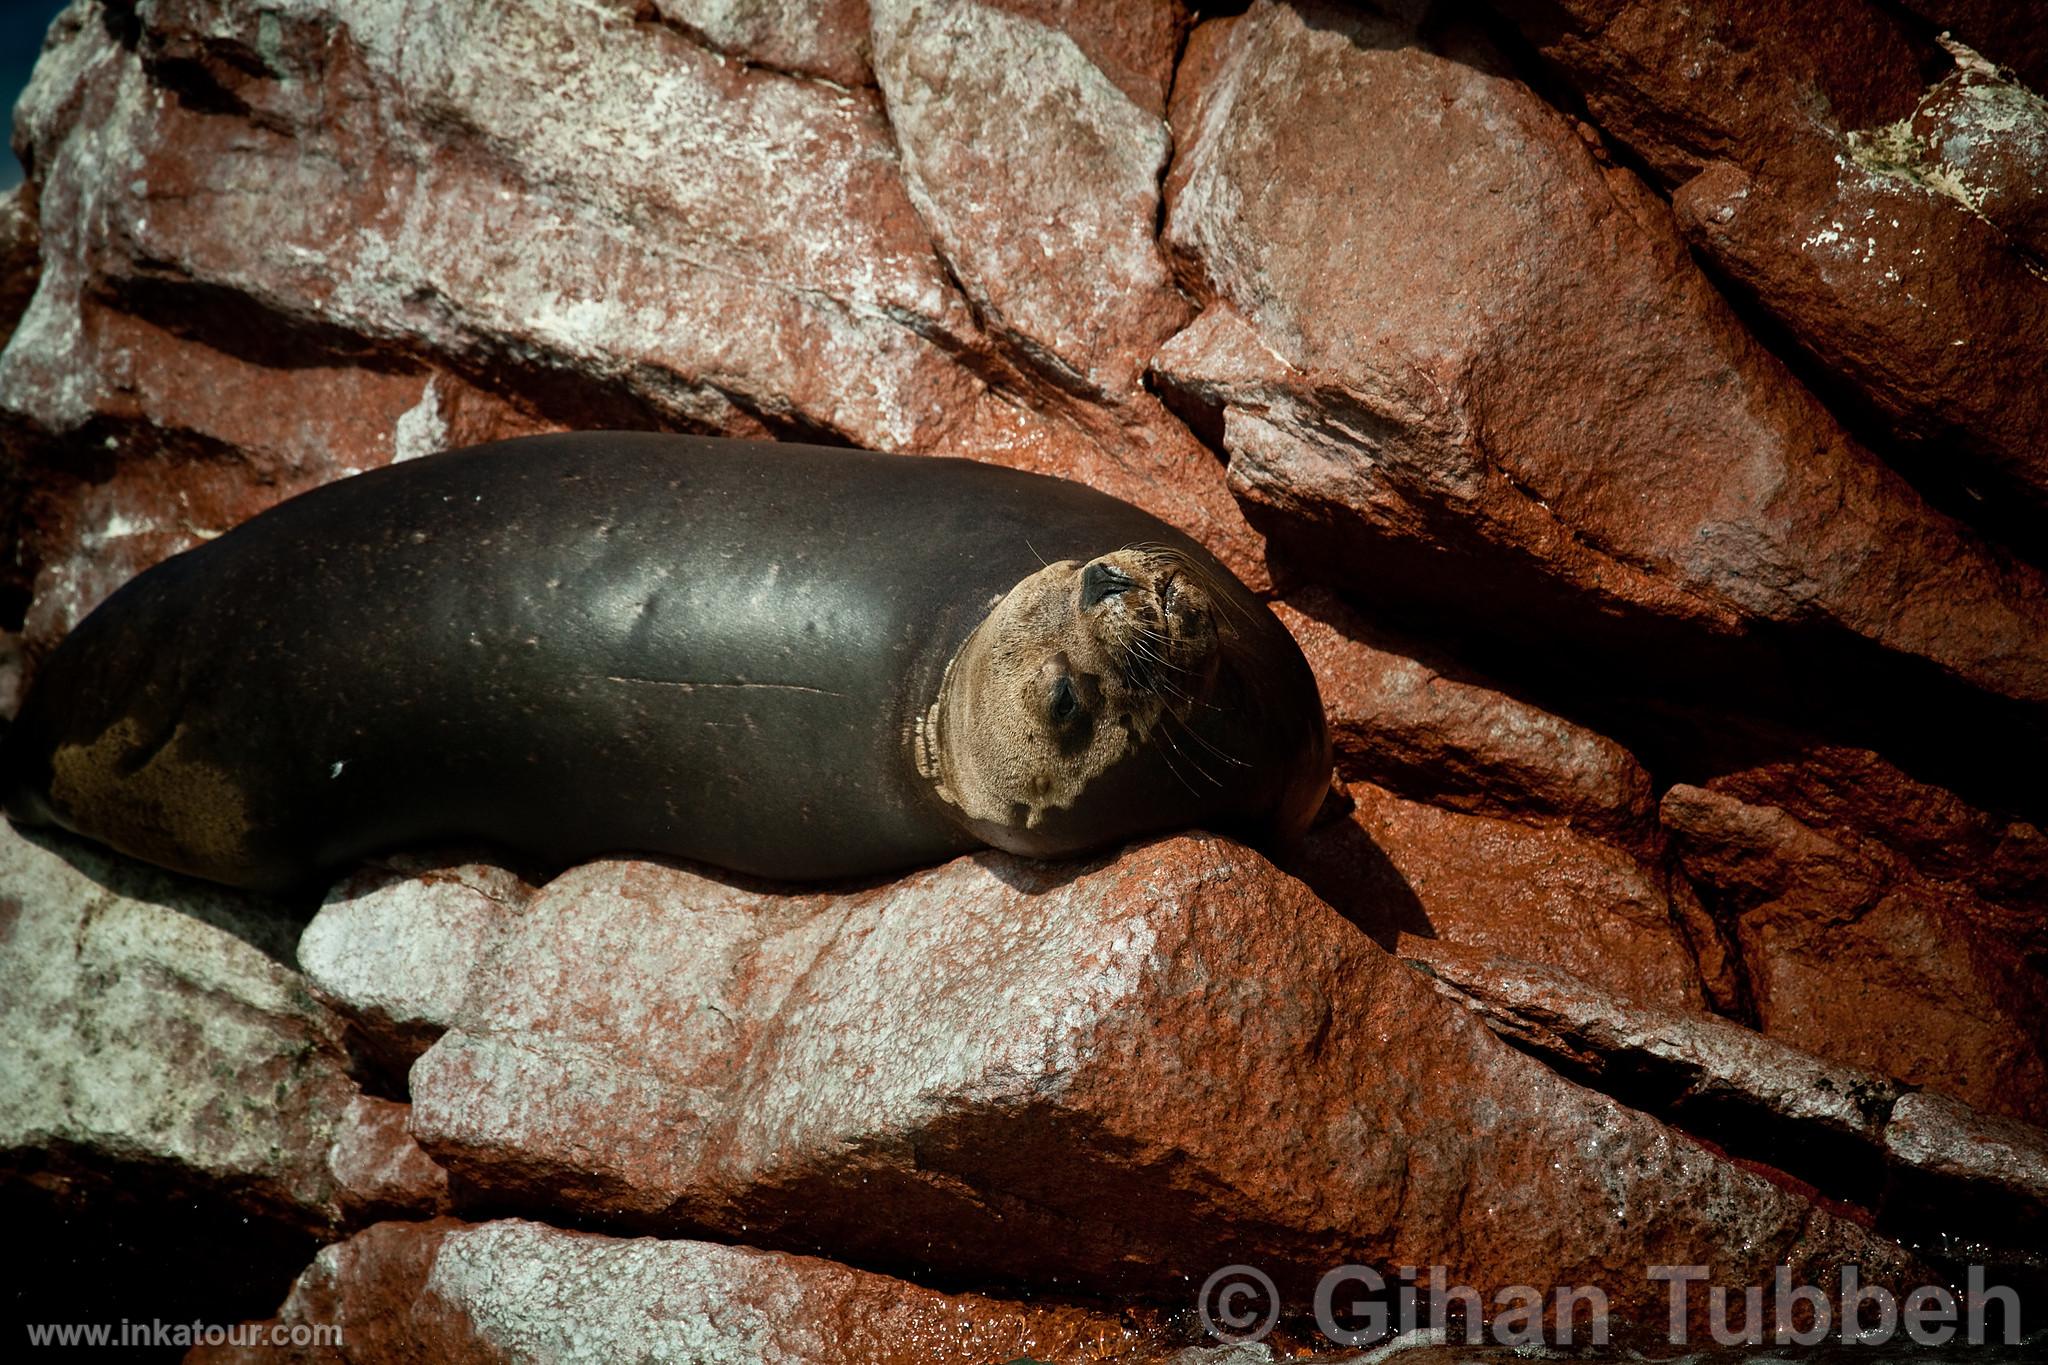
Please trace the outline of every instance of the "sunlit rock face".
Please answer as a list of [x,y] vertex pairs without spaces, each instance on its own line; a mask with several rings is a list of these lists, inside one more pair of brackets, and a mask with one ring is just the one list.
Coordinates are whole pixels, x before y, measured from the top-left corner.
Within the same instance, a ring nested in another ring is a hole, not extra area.
[[[35,1319],[147,1316],[345,1328],[344,1358],[1244,1362],[1315,1348],[1314,1285],[1333,1266],[1436,1267],[1475,1289],[1601,1285],[1617,1342],[1668,1349],[1664,1264],[1711,1264],[1718,1284],[1958,1282],[1971,1262],[2038,1296],[2048,1200],[2048,844],[2035,774],[2048,756],[2047,39],[2022,5],[1515,0],[1472,7],[959,0],[78,2],[57,20],[15,122],[29,177],[0,213],[0,715],[71,627],[133,574],[311,486],[458,445],[563,428],[664,429],[968,457],[1075,478],[1146,508],[1203,542],[1271,604],[1314,668],[1337,753],[1329,800],[1301,846],[1266,855],[1197,830],[1064,865],[986,853],[861,887],[798,888],[626,856],[551,873],[509,849],[413,850],[353,871],[316,903],[257,899],[174,878],[65,837],[0,828],[0,1197],[50,1252],[16,1300]],[[1227,1355],[1196,1310],[1204,1279],[1234,1263],[1268,1273],[1285,1308],[1268,1343]]]

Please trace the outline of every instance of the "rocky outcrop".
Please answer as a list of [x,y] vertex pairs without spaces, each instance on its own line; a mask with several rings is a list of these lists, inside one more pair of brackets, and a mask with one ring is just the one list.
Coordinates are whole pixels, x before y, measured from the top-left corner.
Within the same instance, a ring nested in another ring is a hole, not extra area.
[[[983,854],[861,894],[774,896],[650,864],[590,864],[547,885],[480,943],[474,894],[451,879],[415,901],[407,955],[425,1003],[438,1001],[447,1029],[411,1068],[414,1133],[472,1200],[666,1235],[705,1230],[789,1250],[828,1247],[860,1264],[919,1264],[953,1280],[1059,1284],[1093,1296],[1158,1295],[1234,1260],[1258,1264],[1304,1303],[1317,1275],[1347,1260],[1445,1266],[1461,1284],[1610,1283],[1614,1313],[1638,1324],[1661,1312],[1652,1283],[1621,1271],[1678,1246],[1726,1256],[1732,1218],[1760,1276],[1782,1260],[1813,1276],[1842,1257],[1907,1274],[1904,1252],[1511,1052],[1294,882],[1245,849],[1214,838],[1176,838],[1088,867],[1049,867]],[[387,994],[404,995],[409,979],[375,941],[382,901],[331,900],[306,939],[367,944]],[[345,954],[314,982],[348,1009]],[[1591,1199],[1618,1210],[1612,1221],[1567,1218]]]
[[[0,997],[7,1065],[0,1067],[0,1167],[13,1175],[8,1201],[17,1226],[40,1233],[57,1250],[28,1271],[38,1308],[54,1320],[56,1305],[117,1308],[121,1284],[79,1283],[70,1255],[108,1256],[79,1213],[136,1201],[163,1206],[159,1221],[272,1294],[294,1255],[376,1217],[429,1215],[447,1202],[446,1177],[409,1136],[406,1106],[361,1091],[342,1045],[343,1021],[313,1001],[290,962],[292,925],[255,898],[193,885],[67,840],[52,847],[0,826],[0,966],[10,986]],[[135,1298],[174,1313],[250,1292],[248,1284],[207,1284],[201,1266],[174,1264]],[[166,1250],[146,1226],[134,1232],[132,1276]]]
[[1569,827],[1630,847],[1654,845],[1655,816],[1652,778],[1632,753],[1605,735],[1505,693],[1489,681],[1472,675],[1412,640],[1390,637],[1328,590],[1311,588],[1275,607],[1314,669],[1342,773],[1436,805],[1528,824]]
[[1313,831],[1299,860],[1301,874],[1319,894],[1397,955],[1436,940],[1491,950],[1562,968],[1635,999],[1675,1007],[1702,1007],[1704,987],[1665,873],[1618,847],[1567,828],[1537,828],[1397,798],[1362,781],[1345,788],[1353,809],[1348,818]]
[[[1144,349],[1181,315],[1146,237],[1114,262],[1089,245],[1090,287],[1139,290],[1123,313],[1089,316],[1057,264],[1028,300],[1002,268],[1048,249],[1020,217],[976,216],[943,257],[918,214],[948,203],[948,176],[987,191],[974,169],[945,163],[946,112],[975,102],[919,103],[911,84],[892,97],[911,137],[929,104],[934,164],[900,164],[883,95],[738,64],[629,4],[583,8],[473,6],[415,23],[404,5],[294,6],[268,20],[233,5],[186,3],[140,10],[87,4],[64,15],[20,111],[37,170],[46,270],[0,367],[0,404],[42,457],[25,550],[39,570],[28,640],[47,644],[129,574],[304,486],[431,449],[566,424],[794,435],[888,449],[975,455],[1078,474],[1195,531],[1255,579],[1258,549],[1206,452],[1136,386],[1136,359],[1089,361],[1116,411],[1022,392],[1101,342]],[[1044,139],[1068,137],[1064,109],[1120,141],[1150,120],[1149,149],[1120,173],[1134,195],[1101,223],[1149,228],[1164,137],[1159,121],[1098,73],[1045,107]],[[1094,72],[1069,41],[989,7],[962,5],[944,52],[999,74],[1033,31],[1046,37],[1042,71]],[[1098,168],[1038,164],[1077,193]],[[1171,25],[1147,59],[1170,60]]]
[[[2034,1295],[2048,1287],[2048,809],[2032,777],[2048,754],[2045,44],[2030,8],[1955,1],[1512,0],[1472,7],[959,0],[794,3],[79,0],[58,21],[16,123],[29,180],[0,211],[0,716],[50,645],[131,574],[303,488],[446,447],[571,426],[686,430],[974,457],[1085,480],[1183,526],[1270,600],[1314,667],[1337,750],[1330,799],[1302,846],[1263,855],[1197,832],[1058,866],[983,854],[888,882],[802,891],[647,861],[599,861],[537,885],[516,849],[394,853],[302,905],[205,890],[67,840],[0,831],[0,1206],[47,1255],[21,1301],[38,1313],[346,1325],[346,1358],[1270,1359],[1329,1348],[1303,1314],[1332,1265],[1420,1266],[1476,1286],[1600,1284],[1631,1344],[1669,1355],[1654,1264],[1709,1263],[1728,1284],[1825,1279],[1847,1260],[1896,1288],[1984,1263]],[[1204,1358],[1195,1289],[1231,1263],[1272,1274],[1286,1308],[1267,1343]]]
[[1988,1115],[1939,1094],[1905,1090],[1899,1081],[1876,1072],[1825,1060],[1720,1018],[1647,1007],[1615,997],[1566,972],[1454,945],[1418,945],[1419,965],[1509,1041],[1593,1086],[1720,1144],[1732,1153],[1796,1176],[1832,1199],[1874,1210],[1882,1227],[1916,1238],[1935,1228],[2019,1247],[2034,1245],[2048,1199],[2048,1133],[2034,1125]]
[[[294,1287],[274,1324],[313,1342],[315,1328],[335,1332],[339,1346],[210,1348],[187,1357],[196,1362],[352,1361],[481,1362],[507,1359],[670,1359],[800,1365],[916,1365],[1016,1360],[1141,1365],[1181,1358],[1167,1331],[1144,1332],[1099,1311],[1008,1302],[973,1294],[946,1294],[818,1259],[700,1242],[615,1239],[512,1220],[472,1225],[446,1220],[426,1223],[384,1223],[323,1251]],[[1200,1365],[1207,1353],[1197,1351],[1183,1365]]]
[[[1233,486],[1261,529],[1328,579],[1376,603],[1394,598],[1499,620],[1549,647],[1585,648],[1625,633],[1628,654],[1649,668],[1688,662],[1727,638],[1777,628],[1817,649],[1848,637],[1996,695],[2038,704],[2048,696],[2048,581],[1986,549],[1853,440],[1748,332],[1687,254],[1666,210],[1632,176],[1608,165],[1475,34],[1455,30],[1432,48],[1396,23],[1358,12],[1259,4],[1238,21],[1201,27],[1175,112],[1184,140],[1168,180],[1167,244],[1210,307],[1154,359],[1158,382],[1220,415]],[[1296,204],[1343,201],[1348,211],[1316,234],[1301,231]]]
[[[1854,756],[1836,756],[1818,772],[1743,773],[1720,781],[1721,791],[1676,785],[1663,796],[1663,821],[1676,838],[1681,867],[1739,946],[1761,1030],[1811,1051],[1951,1094],[1986,1110],[2041,1122],[2048,1117],[2048,1037],[2045,1033],[2040,903],[2000,903],[1968,883],[2001,880],[1995,858],[1957,869],[1953,843],[1922,854],[1937,870],[1930,875],[1898,848],[1870,835],[1851,812],[1834,811],[1841,823],[1825,820],[1828,802],[1817,792],[1791,810],[1761,799],[1796,782],[1788,800],[1854,763]],[[2014,862],[2031,863],[2041,836],[2024,825],[1999,841]],[[1913,785],[1879,766],[1853,801]],[[1896,823],[1913,818],[1902,804],[1885,812]],[[1940,809],[1954,798],[1921,789]]]
[[[2048,276],[2042,272],[2038,193],[2048,173],[2048,123],[2039,94],[2006,79],[1974,51],[1953,43],[1954,62],[1886,7],[1849,0],[1800,5],[1709,3],[1675,14],[1653,0],[1546,0],[1542,5],[1511,5],[1544,55],[1563,67],[1601,127],[1646,161],[1668,187],[1685,237],[1800,343],[1801,349],[1908,450],[1915,472],[1936,467],[1935,482],[1960,495],[2027,505],[2019,524],[2037,531],[2048,508],[2048,399],[2030,379],[2048,365]],[[1951,67],[1923,95],[1920,71],[1931,64]]]

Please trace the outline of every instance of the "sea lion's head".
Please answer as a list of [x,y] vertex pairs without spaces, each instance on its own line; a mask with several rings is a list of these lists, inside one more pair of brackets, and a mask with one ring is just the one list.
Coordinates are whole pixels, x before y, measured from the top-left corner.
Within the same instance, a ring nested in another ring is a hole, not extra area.
[[[918,767],[979,838],[1008,851],[1043,856],[1104,844],[1106,835],[1169,824],[1152,811],[1208,795],[1197,784],[1228,781],[1194,725],[1211,700],[1231,629],[1217,584],[1190,557],[1168,547],[1123,548],[1091,560],[1054,562],[1026,578],[997,602],[953,658],[916,735]],[[1188,791],[1152,792],[1146,782],[1184,785]],[[1148,809],[1119,811],[1129,801]]]

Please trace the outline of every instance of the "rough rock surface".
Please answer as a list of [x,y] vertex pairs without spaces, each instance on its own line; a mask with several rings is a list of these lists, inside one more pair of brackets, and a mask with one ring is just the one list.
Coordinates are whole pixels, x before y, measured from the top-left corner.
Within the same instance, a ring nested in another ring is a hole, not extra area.
[[1904,8],[1953,33],[1956,37],[2003,65],[2015,68],[2035,90],[2048,89],[2048,16],[2036,6],[2007,4],[2002,0],[1905,0]]
[[760,1365],[930,1365],[1034,1359],[1051,1365],[1162,1362],[1177,1353],[1164,1332],[1145,1332],[1100,1311],[1009,1302],[974,1294],[947,1294],[814,1258],[697,1242],[611,1238],[511,1220],[474,1225],[440,1221],[381,1224],[322,1251],[294,1287],[276,1319],[280,1326],[340,1328],[340,1350],[216,1350],[193,1353],[192,1361],[452,1361],[648,1359]]
[[[1626,1093],[1640,1107],[1676,1118],[1690,1129],[1731,1130],[1741,1138],[1774,1138],[1769,1157],[1778,1166],[1797,1166],[1778,1149],[1833,1138],[1873,1149],[1881,1138],[1885,1118],[1903,1091],[1898,1083],[1872,1072],[1826,1062],[1715,1016],[1664,1010],[1618,998],[1571,974],[1523,960],[1455,945],[1414,943],[1408,947],[1431,974],[1479,1011],[1497,1033],[1557,1061],[1603,1090]],[[1734,1108],[1755,1111],[1741,1114],[1715,1113]]]
[[1702,984],[1662,868],[1642,862],[1625,850],[1566,828],[1540,828],[1402,799],[1361,781],[1345,787],[1353,808],[1348,818],[1313,830],[1298,860],[1300,873],[1316,892],[1395,954],[1408,953],[1416,944],[1440,941],[1487,949],[1562,968],[1630,998],[1679,1009],[1703,1005]]
[[[506,917],[520,912],[534,889],[507,870],[484,864],[437,865],[432,858],[396,857],[367,865],[335,886],[297,944],[296,960],[321,998],[340,1005],[351,1025],[353,1051],[396,1084],[460,1011],[470,983],[486,953],[506,937]],[[432,940],[422,939],[418,931],[423,922],[437,926]]]
[[[1232,484],[1260,526],[1333,580],[1377,600],[1397,596],[1505,617],[1582,645],[1627,623],[1642,646],[1779,625],[1827,639],[1847,634],[2005,697],[2048,702],[2048,586],[2037,572],[1993,555],[1852,440],[1743,327],[1685,251],[1664,208],[1626,173],[1601,164],[1575,132],[1474,37],[1456,29],[1431,46],[1397,23],[1364,13],[1259,3],[1240,19],[1197,29],[1200,78],[1175,97],[1184,140],[1168,178],[1167,242],[1210,307],[1154,359],[1159,382],[1220,413]],[[1342,199],[1349,211],[1332,222],[1308,206]]]
[[[908,192],[976,312],[1052,382],[1094,396],[1120,396],[1135,387],[1147,356],[1189,318],[1188,306],[1173,286],[1155,240],[1160,178],[1171,148],[1161,100],[1148,109],[1134,102],[1070,34],[1003,7],[966,0],[936,6],[925,0],[875,0],[876,71],[900,149]],[[1171,24],[1153,25],[1152,65],[1170,61],[1179,36]],[[1169,5],[1138,6],[1167,15]]]
[[[1336,1260],[1429,1264],[1478,1283],[1600,1281],[1629,1313],[1662,1308],[1643,1267],[1691,1260],[1817,1275],[1845,1256],[1914,1278],[1987,1256],[2048,1287],[2048,802],[2048,386],[2048,47],[2039,7],[1972,0],[1504,0],[1473,6],[1043,0],[78,1],[57,23],[15,126],[28,180],[0,204],[0,718],[53,642],[129,575],[305,487],[446,447],[567,426],[681,429],[969,456],[1084,479],[1186,527],[1271,600],[1315,667],[1337,743],[1338,781],[1310,839],[1272,865],[1226,841],[1171,838],[1080,868],[975,858],[890,883],[793,893],[655,864],[600,862],[536,888],[474,849],[394,856],[343,879],[318,912],[203,891],[69,841],[0,836],[0,1216],[43,1252],[16,1312],[236,1318],[270,1312],[316,1245],[395,1218],[554,1219],[380,1228],[323,1252],[286,1314],[349,1316],[355,1359],[404,1354],[388,1317],[457,1356],[824,1351],[867,1323],[916,1361],[962,1349],[914,1324],[956,1312],[1054,1360],[1126,1348],[1081,1329],[1188,1315],[1199,1279],[1228,1262],[1260,1262],[1294,1294]],[[596,1307],[684,1264],[725,1276],[731,1303],[794,1305],[801,1343],[667,1295],[674,1319]],[[1327,1347],[1291,1324],[1233,1365]],[[573,1280],[589,1342],[542,1310]],[[773,1243],[779,1253],[588,1233]],[[1086,1292],[1101,1313],[1028,1305]]]
[[[428,1215],[446,1204],[446,1178],[409,1137],[406,1106],[360,1093],[341,1045],[343,1021],[317,1004],[289,963],[291,924],[258,899],[183,881],[65,839],[57,848],[0,826],[0,1089],[0,1191],[18,1228],[54,1244],[13,1290],[52,1302],[119,1307],[121,1287],[75,1283],[90,1261],[109,1253],[63,1228],[83,1208],[160,1200],[167,1222],[204,1230],[213,1259],[237,1271],[378,1217]],[[129,1292],[173,1311],[207,1301],[208,1286],[185,1286],[186,1269],[173,1265],[149,1289]]]
[[[1043,412],[1010,387],[1046,343],[1077,353],[1109,337],[1143,348],[1180,306],[1167,289],[1155,323],[1082,316],[1079,292],[1051,289],[1041,306],[989,274],[1012,330],[987,332],[933,245],[908,186],[937,208],[951,201],[942,138],[991,95],[963,80],[919,100],[913,129],[931,121],[935,164],[907,183],[881,95],[736,63],[629,4],[441,7],[420,16],[398,0],[266,11],[187,0],[133,11],[88,3],[66,13],[19,111],[38,176],[44,269],[18,345],[0,357],[0,410],[43,451],[25,550],[39,567],[29,639],[46,644],[133,571],[309,484],[450,444],[561,426],[645,426],[841,440],[877,448],[964,454],[1079,475],[1183,524],[1256,579],[1259,550],[1206,451],[1135,384],[1135,358],[1083,367],[1124,376],[1115,413],[1047,398]],[[1100,226],[1126,234],[1129,264],[1114,264],[1077,220],[1071,242],[1107,284],[1164,276],[1128,232],[1155,215],[1156,173]],[[1018,214],[970,213],[961,205],[963,270],[1039,254],[1049,241]],[[1165,154],[1156,113],[1146,114],[1041,24],[1047,63],[1081,83],[1110,132],[1150,118],[1153,162]],[[968,5],[954,53],[974,71],[999,73],[1024,21]],[[1090,167],[1050,167],[1072,190]],[[1044,135],[1064,135],[1055,101]]]
[[1920,72],[1935,53],[1886,7],[1853,0],[1750,3],[1717,0],[1676,11],[1656,0],[1548,0],[1523,8],[1526,31],[1584,92],[1591,115],[1674,189],[1674,207],[1689,240],[1920,455],[1917,464],[1974,465],[1960,487],[1991,499],[2024,498],[2036,536],[2048,511],[2048,396],[2031,379],[2048,366],[2048,279],[2039,259],[2038,190],[2048,171],[2048,124],[2038,95],[2002,79],[1974,52],[1958,47],[1955,68],[1923,93]]
[[[861,1264],[916,1264],[948,1276],[1063,1285],[1095,1295],[1156,1294],[1236,1259],[1260,1264],[1298,1295],[1333,1263],[1445,1264],[1471,1284],[1604,1282],[1625,1319],[1656,1310],[1620,1268],[1683,1246],[1815,1275],[1844,1255],[1902,1272],[1909,1263],[1897,1248],[1518,1056],[1262,858],[1224,840],[1186,836],[1139,847],[1106,864],[1049,868],[990,853],[853,895],[772,896],[651,864],[596,863],[563,875],[503,923],[505,941],[479,949],[463,906],[448,939],[423,918],[413,937],[476,967],[444,1034],[411,1069],[414,1132],[473,1199],[669,1234],[706,1230],[793,1250],[828,1248]],[[444,992],[446,961],[414,960],[426,991]],[[1566,1216],[1592,1203],[1612,1218]]]
[[2048,1133],[2038,1127],[1982,1114],[1941,1095],[1915,1093],[1901,1097],[1883,1134],[1897,1184],[1894,1201],[1915,1201],[1921,1222],[1936,1226],[1955,1226],[1958,1213],[2036,1247],[2048,1220]]
[[[2040,910],[2018,915],[1978,896],[1969,886],[1923,874],[1907,856],[1850,830],[1816,827],[1778,805],[1759,804],[1718,791],[1679,785],[1664,793],[1662,819],[1676,839],[1681,866],[1711,910],[1731,928],[1749,982],[1758,1025],[1765,1033],[1819,1054],[1953,1095],[1983,1109],[2039,1122],[2048,1117],[2048,988],[2040,976]],[[2031,932],[2015,936],[2015,921]]]
[[1276,613],[1298,641],[1315,672],[1341,771],[1395,792],[1478,814],[1532,823],[1564,825],[1632,847],[1652,842],[1655,802],[1650,774],[1615,740],[1502,692],[1485,681],[1447,674],[1421,657],[1428,650],[1386,636],[1327,589],[1312,589],[1276,605]]
[[246,1206],[312,1229],[338,1227],[347,1202],[431,1208],[436,1175],[405,1137],[403,1107],[360,1095],[340,1046],[342,1022],[311,999],[299,974],[277,958],[289,935],[257,899],[186,882],[66,840],[60,853],[6,826],[0,828],[0,942],[9,988],[0,1001],[8,1064],[0,1070],[0,1151],[62,1150],[151,1169],[196,1190],[231,1189]]
[[1828,1198],[1876,1211],[1880,1226],[1915,1237],[1935,1233],[2021,1246],[2037,1246],[2048,1204],[2048,1130],[1981,1112],[1943,1095],[1908,1091],[1888,1076],[1826,1060],[1722,1019],[1643,1006],[1608,993],[1554,968],[1448,944],[1412,945],[1421,965],[1453,998],[1469,1005],[1502,1037],[1584,1082],[1748,1158],[1803,1180]]

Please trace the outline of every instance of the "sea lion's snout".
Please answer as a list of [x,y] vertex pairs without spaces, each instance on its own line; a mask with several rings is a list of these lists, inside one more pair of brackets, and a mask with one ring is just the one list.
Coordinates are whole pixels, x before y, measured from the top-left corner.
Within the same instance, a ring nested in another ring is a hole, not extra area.
[[1221,645],[1212,619],[1210,594],[1189,570],[1183,557],[1168,550],[1149,547],[1127,547],[1089,562],[1078,572],[1077,622],[1092,633],[1104,655],[1126,681],[1140,690],[1161,692],[1165,702],[1187,705],[1204,687]]
[[[921,724],[918,767],[986,840],[1014,851],[1052,852],[1078,831],[1043,832],[1056,815],[1069,824],[1081,795],[1140,753],[1199,743],[1189,728],[1212,688],[1222,653],[1211,589],[1184,554],[1164,546],[1137,544],[1089,560],[1049,563],[1002,598],[949,664],[940,701]],[[1171,776],[1177,757],[1161,758]]]
[[1107,598],[1124,593],[1137,586],[1134,580],[1114,565],[1101,558],[1087,565],[1082,574],[1082,607],[1084,611],[1093,609]]

